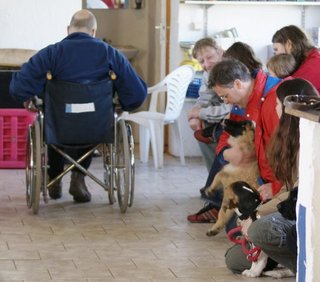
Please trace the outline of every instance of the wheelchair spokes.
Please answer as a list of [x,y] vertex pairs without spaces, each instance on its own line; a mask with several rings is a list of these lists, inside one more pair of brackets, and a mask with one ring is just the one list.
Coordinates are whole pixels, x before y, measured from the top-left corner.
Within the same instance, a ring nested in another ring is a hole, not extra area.
[[130,165],[130,157],[128,137],[127,133],[127,129],[125,121],[119,118],[117,125],[116,148],[115,156],[116,158],[116,175],[115,182],[117,191],[119,206],[122,213],[124,213],[128,207],[129,199],[130,176],[131,172]]
[[106,187],[106,189],[108,192],[109,203],[112,204],[115,202],[114,189],[115,184],[114,183],[114,155],[113,144],[104,144],[102,150],[103,150],[104,166],[104,180]]
[[126,212],[128,206],[131,207],[133,202],[134,184],[134,156],[133,152],[134,148],[134,144],[131,126],[120,118],[117,118],[115,122],[116,129],[115,130],[115,139],[114,144],[103,145],[104,169],[105,167],[104,178],[109,196],[109,201],[112,205],[115,201],[115,193],[116,191],[119,206],[122,213]]
[[26,150],[26,197],[27,205],[30,209],[32,205],[32,188],[34,185],[34,174],[32,173],[34,168],[34,149],[32,135],[32,128],[30,125],[28,129],[28,134],[27,136],[28,140]]
[[[113,143],[104,143],[99,145],[101,149],[103,158],[104,178],[105,179],[101,180],[94,176],[89,170],[85,170],[79,163],[93,152],[99,146],[91,147],[83,156],[76,160],[65,154],[58,146],[45,144],[44,135],[44,126],[42,113],[40,112],[33,124],[28,130],[28,135],[26,155],[26,196],[27,206],[32,209],[33,213],[37,214],[39,210],[40,198],[41,192],[43,197],[44,202],[48,203],[48,190],[52,184],[60,179],[74,167],[79,169],[107,191],[110,204],[113,204],[116,200],[116,193],[121,213],[126,213],[127,208],[132,206],[134,193],[134,176],[135,172],[134,161],[134,143],[131,126],[125,121],[115,114],[115,122]],[[63,172],[49,183],[47,172],[48,146],[50,146],[70,162]]]
[[27,185],[26,194],[27,204],[29,208],[32,208],[34,214],[37,214],[39,210],[40,195],[41,187],[41,171],[42,167],[41,160],[41,148],[40,127],[39,122],[35,121],[33,125],[28,129],[27,155],[26,160],[27,160],[26,171],[26,187]]
[[134,141],[133,137],[132,128],[130,124],[126,123],[128,138],[129,149],[130,159],[130,171],[131,169],[130,176],[130,186],[129,203],[129,207],[131,207],[133,203],[134,198],[134,194],[135,176],[135,167],[134,148]]

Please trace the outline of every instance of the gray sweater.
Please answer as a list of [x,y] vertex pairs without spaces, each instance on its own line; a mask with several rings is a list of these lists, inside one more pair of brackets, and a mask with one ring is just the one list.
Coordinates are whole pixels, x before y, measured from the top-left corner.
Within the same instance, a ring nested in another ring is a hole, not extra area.
[[209,123],[215,123],[221,121],[231,110],[232,106],[223,103],[220,98],[213,90],[208,88],[208,72],[203,72],[202,82],[201,86],[199,90],[199,97],[194,105],[201,108],[200,113],[200,118],[205,121]]

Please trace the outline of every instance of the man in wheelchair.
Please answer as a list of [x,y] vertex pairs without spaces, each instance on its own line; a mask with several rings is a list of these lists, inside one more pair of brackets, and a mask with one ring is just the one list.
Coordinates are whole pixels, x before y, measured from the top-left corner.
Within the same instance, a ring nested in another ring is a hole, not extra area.
[[[21,102],[23,102],[25,107],[30,110],[31,101],[36,96],[40,96],[45,90],[48,83],[47,79],[54,81],[62,81],[85,85],[96,82],[102,81],[107,78],[108,74],[112,72],[113,87],[113,91],[117,92],[118,98],[120,105],[123,110],[130,111],[142,105],[146,97],[147,91],[146,85],[131,66],[129,62],[121,53],[111,46],[99,39],[95,38],[97,27],[97,22],[95,17],[89,10],[80,10],[74,14],[67,29],[69,35],[58,43],[48,46],[41,50],[36,54],[26,63],[22,67],[20,71],[14,74],[10,86],[10,93]],[[75,167],[72,171],[69,193],[73,196],[74,201],[79,202],[87,202],[91,200],[91,195],[87,188],[84,179],[85,175]],[[49,179],[53,179],[63,171],[64,167],[64,158],[54,150],[48,146],[48,175]],[[49,190],[49,196],[53,199],[59,199],[62,195],[62,184],[60,179],[51,186]],[[67,148],[68,154],[76,159],[82,155],[84,148]],[[92,156],[91,156],[79,163],[87,170],[90,165]],[[67,134],[67,131],[73,132],[74,128],[68,128],[63,134]],[[96,123],[90,126],[98,126]],[[79,128],[83,125],[79,123]]]

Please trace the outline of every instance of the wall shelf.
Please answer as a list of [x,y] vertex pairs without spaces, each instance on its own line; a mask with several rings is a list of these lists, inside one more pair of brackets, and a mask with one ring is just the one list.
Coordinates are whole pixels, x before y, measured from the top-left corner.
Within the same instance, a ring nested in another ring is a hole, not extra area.
[[310,1],[206,1],[186,0],[182,0],[179,2],[187,4],[206,5],[263,5],[276,5],[305,6],[320,6],[320,2]]

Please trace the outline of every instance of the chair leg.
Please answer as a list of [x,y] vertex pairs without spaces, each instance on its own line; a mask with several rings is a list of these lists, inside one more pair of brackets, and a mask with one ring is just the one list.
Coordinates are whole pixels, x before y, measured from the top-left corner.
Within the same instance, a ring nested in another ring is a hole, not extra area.
[[178,139],[180,143],[180,161],[182,165],[185,165],[185,159],[184,148],[183,139],[181,131],[180,122],[179,124],[179,119],[172,124],[173,125],[174,133]]
[[148,128],[144,126],[140,125],[139,128],[139,139],[140,157],[140,161],[144,163],[147,163],[149,158],[150,137],[150,132]]
[[153,156],[154,164],[156,169],[162,168],[163,166],[163,127],[163,123],[156,122],[152,121],[150,121],[150,127],[151,141]]
[[159,159],[159,164],[161,168],[163,167],[164,159],[164,124],[162,123],[158,125],[160,126],[159,127],[158,131],[159,133],[157,137],[158,143],[158,147],[157,147]]

